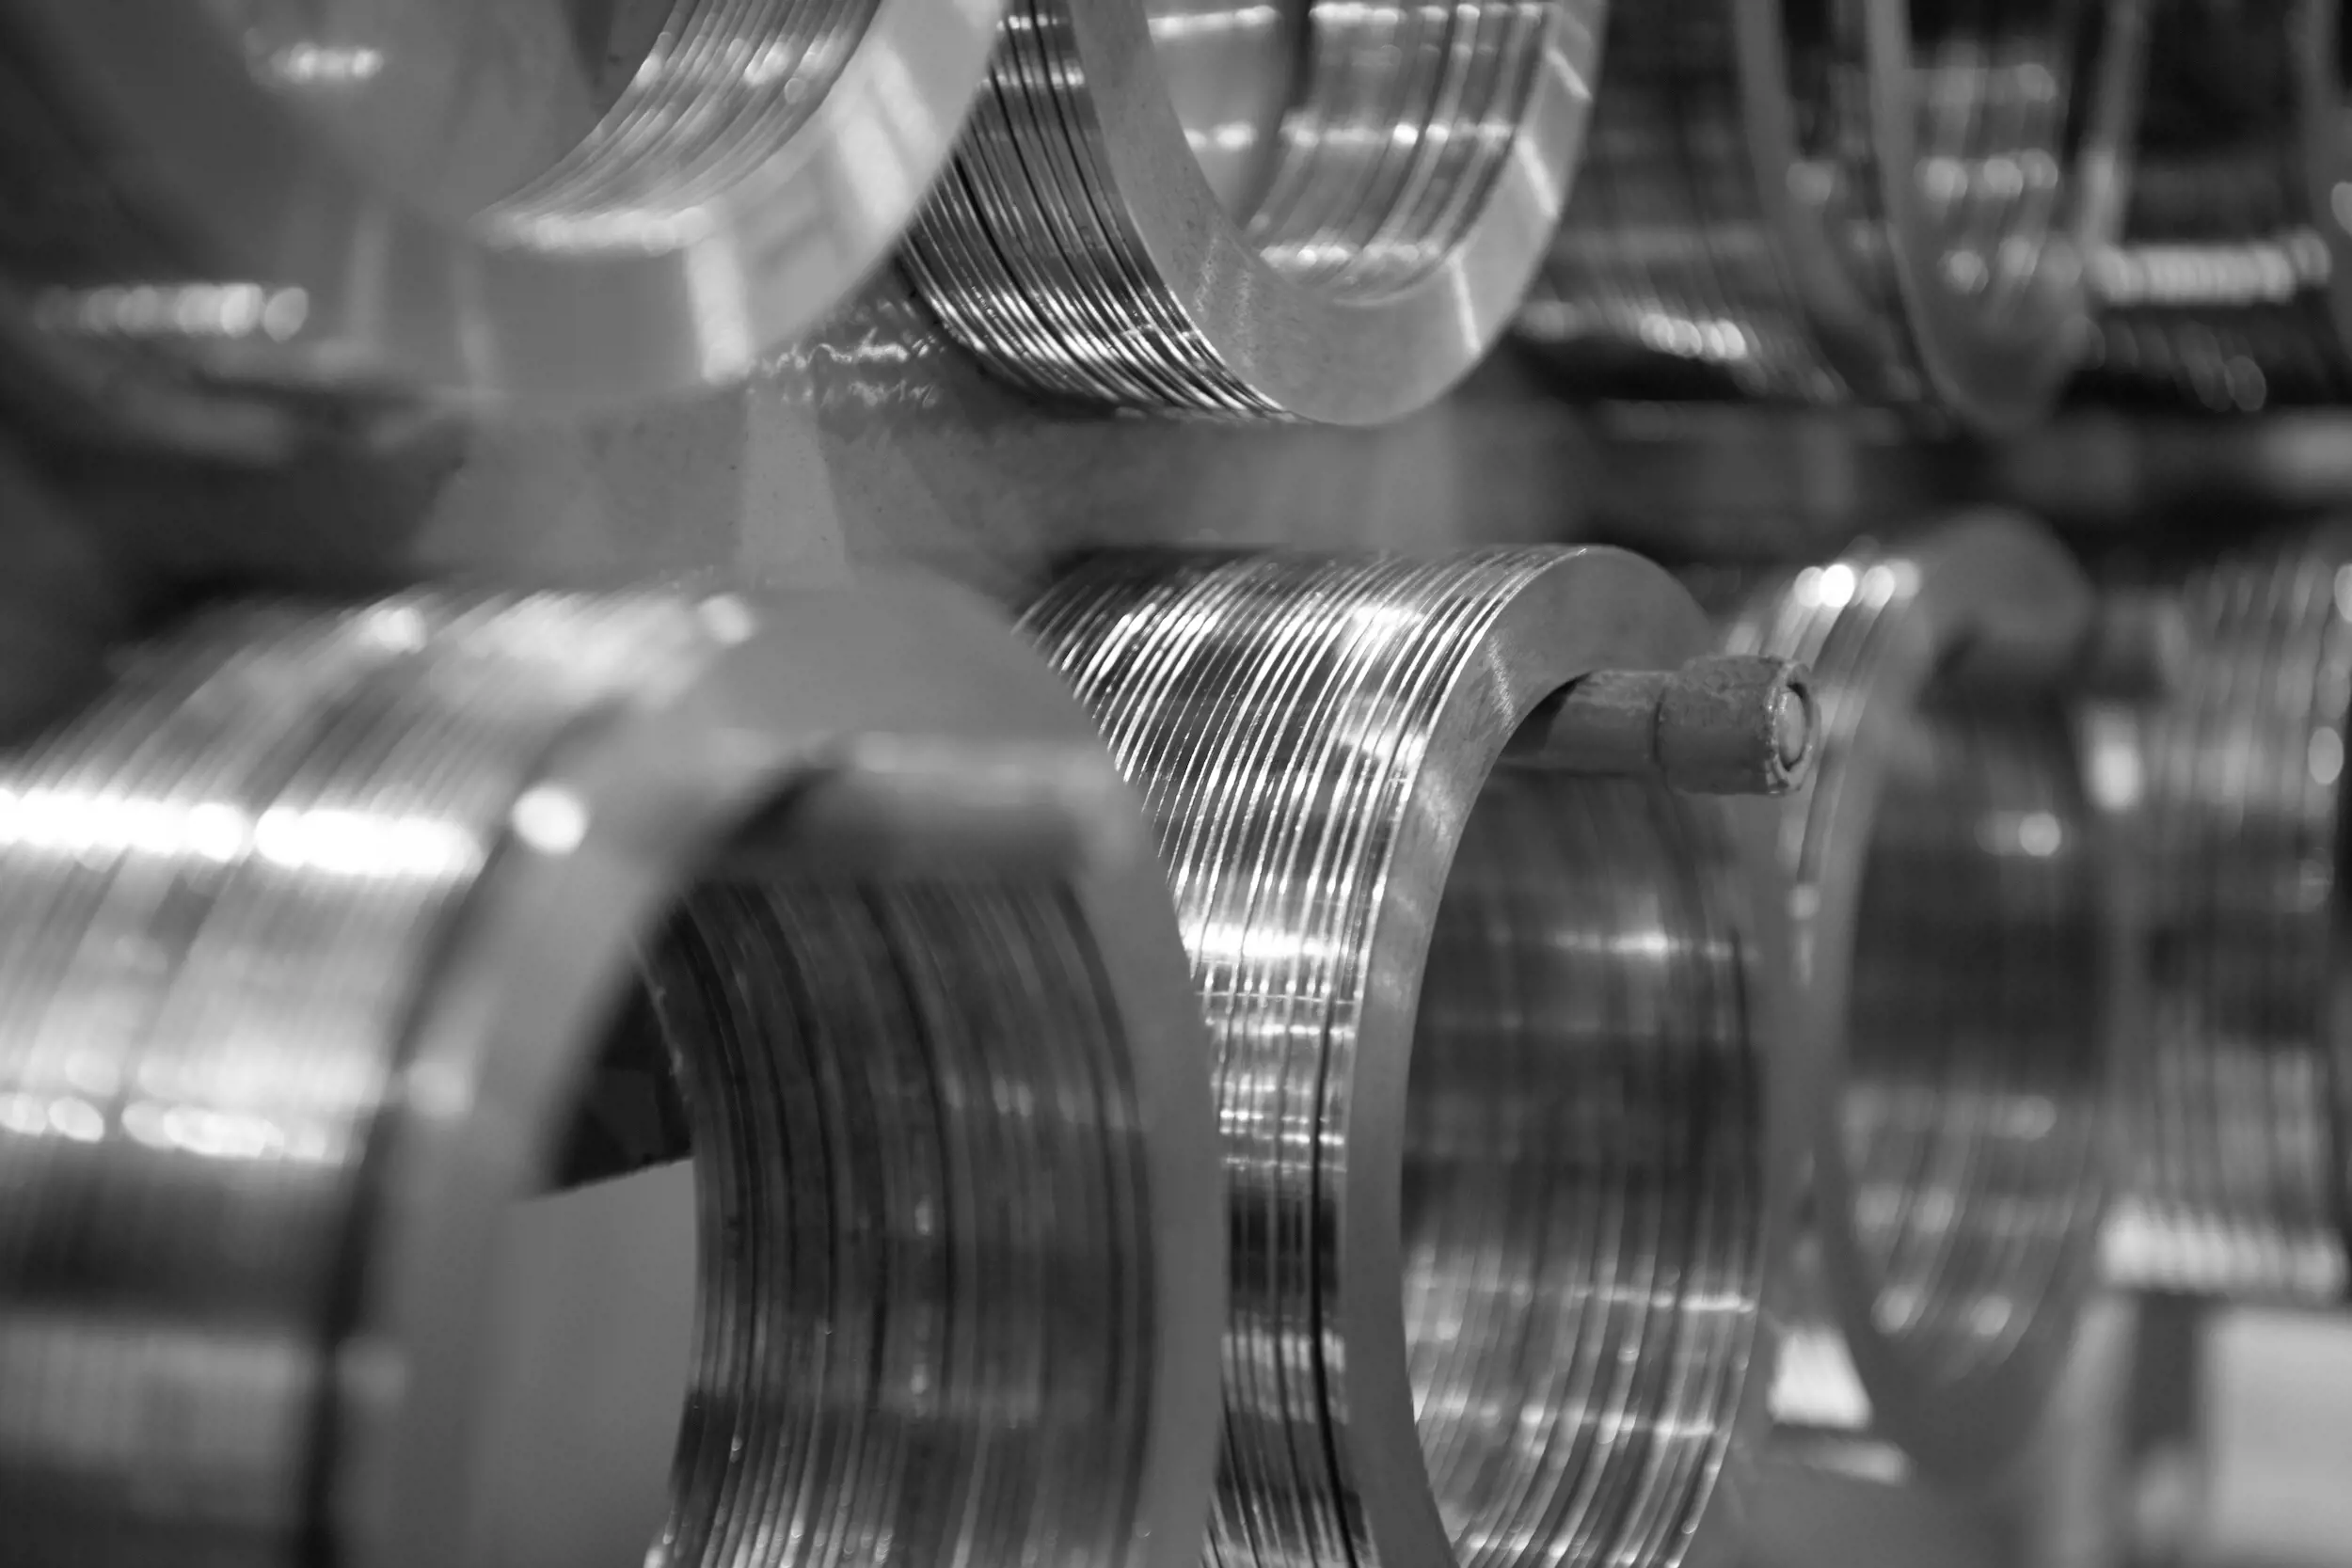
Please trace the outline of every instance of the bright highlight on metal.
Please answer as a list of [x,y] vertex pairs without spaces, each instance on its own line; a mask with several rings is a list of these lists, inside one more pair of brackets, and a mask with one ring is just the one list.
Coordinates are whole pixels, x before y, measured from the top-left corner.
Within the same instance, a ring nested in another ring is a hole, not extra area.
[[1433,560],[1209,555],[1104,556],[1062,578],[1028,611],[1024,625],[1075,687],[1151,810],[1208,1022],[1234,1247],[1225,1340],[1223,1450],[1208,1553],[1215,1563],[1676,1563],[1730,1547],[1717,1484],[1758,1433],[1772,1341],[1760,1309],[1768,1259],[1788,1192],[1766,1103],[1782,956],[1760,857],[1736,853],[1725,805],[1675,793],[1660,776],[1591,776],[1510,740],[1566,686],[1600,672],[1670,670],[1705,652],[1709,633],[1689,596],[1655,567],[1613,550],[1523,549]]
[[2352,1247],[2352,1048],[2345,1044],[2339,994],[2345,959],[2344,736],[2352,719],[2352,531],[2331,523],[2200,565],[2178,589],[2202,645],[2189,689],[2152,717],[2143,751],[2153,886],[2146,918],[2153,1029],[2128,1059],[2129,1177],[2107,1238],[2108,1271],[2119,1282],[2170,1291],[2276,1302],[2337,1303],[2352,1291],[2346,1259]]
[[1602,0],[1477,0],[1438,8],[1237,4],[1230,0],[1013,0],[990,72],[993,92],[976,111],[953,166],[912,232],[905,265],[941,323],[999,374],[1044,394],[1123,406],[1352,423],[1390,420],[1433,401],[1473,365],[1502,332],[1546,243],[1572,178],[1596,69]]
[[2012,1462],[2040,1417],[2092,1287],[2111,1157],[2111,1063],[2137,1015],[2106,822],[2089,804],[2072,729],[2071,634],[2044,640],[2051,658],[2002,660],[2003,681],[1955,681],[1958,664],[2022,626],[2089,629],[2097,615],[2091,590],[2061,548],[2037,529],[1997,515],[1952,523],[1898,548],[1869,548],[1756,586],[1733,622],[1726,646],[1808,663],[1823,734],[1814,779],[1786,800],[1782,847],[1803,1023],[1790,1070],[1812,1120],[1813,1226],[1795,1249],[1794,1324],[1773,1402],[1786,1429],[1899,1442],[1922,1466],[1950,1479],[1982,1480]]
[[2105,397],[2247,413],[2278,404],[2337,403],[2352,396],[2352,155],[2345,144],[2347,61],[2337,0],[2264,0],[2221,13],[2183,0],[2153,0],[2144,119],[2127,221],[2117,244],[2096,254],[2090,273],[2102,313],[2088,385]]
[[1798,404],[1861,402],[1911,407],[1980,429],[2013,429],[2045,410],[2086,346],[2090,332],[2084,261],[2115,238],[2136,103],[2140,0],[2107,6],[2042,0],[1940,10],[1890,0],[1836,8],[1810,1],[1666,0],[1613,8],[1583,170],[1518,329],[1587,381],[1683,395],[1734,393]]
[[564,6],[553,1],[359,0],[319,21],[298,8],[192,8],[164,0],[24,0],[0,16],[1,145],[9,188],[30,193],[0,229],[0,334],[30,392],[71,393],[88,425],[246,456],[276,456],[304,436],[415,400],[568,408],[607,405],[740,378],[836,303],[892,246],[946,153],[981,75],[998,13],[989,0],[673,0],[664,6]]
[[[1066,690],[995,619],[945,594],[863,589],[708,614],[688,596],[408,596],[358,608],[228,607],[137,654],[97,708],[0,767],[0,1494],[13,1558],[97,1567],[339,1562],[372,1568],[461,1562],[500,1214],[545,1181],[590,1069],[648,1011],[682,1083],[700,1209],[700,1318],[660,1560],[681,1565],[767,1561],[783,1539],[808,1568],[869,1561],[881,1540],[928,1561],[1049,1560],[1191,1568],[1210,1479],[1223,1249],[1213,1125],[1181,947],[1140,817]],[[877,748],[905,775],[904,736],[949,766],[1030,744],[1056,798],[1107,813],[1067,856],[996,853],[1036,839],[984,831],[985,798],[942,840],[910,816],[897,836],[921,876],[796,875],[788,850],[801,800],[853,789]]]

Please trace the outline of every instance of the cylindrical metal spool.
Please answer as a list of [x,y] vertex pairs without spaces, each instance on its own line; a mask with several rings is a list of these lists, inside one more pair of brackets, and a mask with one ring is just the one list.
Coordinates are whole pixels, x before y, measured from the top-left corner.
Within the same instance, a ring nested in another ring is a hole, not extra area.
[[926,1557],[1190,1564],[1210,1480],[1223,1253],[1214,1135],[1181,948],[1139,812],[1059,683],[992,617],[938,592],[870,589],[777,600],[412,594],[354,609],[228,608],[135,657],[111,697],[6,767],[0,847],[0,1494],[14,1558],[90,1564],[457,1563],[483,1376],[490,1252],[505,1200],[539,1186],[541,1160],[643,958],[695,1123],[703,1318],[660,1555],[673,1563],[869,1561],[878,1540]]
[[1863,401],[1940,410],[1979,428],[2010,428],[2039,414],[2064,382],[2090,333],[2082,259],[2112,239],[2121,215],[2120,170],[2133,125],[2140,0],[2023,0],[1915,11],[1907,0],[1850,6],[1669,0],[1613,9],[1584,167],[1518,328],[1580,373],[1607,380],[1647,366],[1684,365],[1699,388],[1801,403]]
[[1971,690],[1956,685],[1970,665],[1997,669],[2026,638],[2057,648],[2090,623],[2096,601],[2081,572],[2046,533],[1991,515],[1949,524],[1899,549],[1866,548],[1754,589],[1726,634],[1730,648],[1804,660],[1813,671],[1823,748],[1812,783],[1789,798],[1780,838],[1797,967],[1800,1075],[1812,1124],[1808,1228],[1792,1253],[1792,1313],[1773,1409],[1785,1432],[1898,1442],[1918,1464],[1952,1481],[1982,1481],[2019,1456],[2055,1383],[2096,1269],[2111,1155],[2109,1062],[2131,1021],[2134,989],[2105,817],[2090,809],[2064,689],[2037,685],[2022,665]]
[[2152,20],[2145,123],[2126,223],[2118,243],[2094,256],[2091,275],[2102,318],[2086,386],[2103,394],[2153,396],[2218,411],[2250,411],[2280,402],[2340,402],[2352,395],[2352,154],[2345,138],[2347,65],[2336,0],[2258,0],[2229,8],[2155,0]]
[[32,413],[241,455],[274,456],[318,417],[301,397],[342,391],[341,417],[410,395],[565,407],[601,405],[737,378],[834,305],[892,245],[946,152],[982,73],[998,12],[990,0],[671,0],[655,5],[355,0],[327,18],[258,0],[196,8],[160,0],[24,0],[0,18],[0,180],[13,195],[0,222],[0,330]]
[[1224,1370],[1225,1439],[1209,1554],[1219,1564],[1713,1560],[1737,1539],[1739,1484],[1718,1485],[1760,1422],[1772,1347],[1759,1299],[1787,1184],[1763,1063],[1779,1011],[1780,947],[1761,843],[1738,855],[1721,805],[1679,797],[1649,779],[1581,777],[1505,744],[1562,686],[1602,669],[1668,670],[1704,650],[1708,633],[1689,596],[1648,563],[1613,550],[1524,549],[1431,560],[1185,554],[1101,557],[1055,584],[1024,623],[1090,705],[1154,817],[1210,1027],[1234,1247]]
[[994,94],[976,110],[953,166],[912,231],[905,264],[946,328],[1001,374],[1044,393],[1127,406],[1365,424],[1393,419],[1433,401],[1473,365],[1502,332],[1544,247],[1572,175],[1594,73],[1601,0],[1474,0],[1441,8],[1235,6],[1217,0],[1015,0],[991,70]]
[[2153,1028],[2129,1061],[2129,1176],[2106,1241],[2109,1275],[2128,1285],[2251,1299],[2334,1302],[2345,1298],[2352,1217],[2352,1057],[2344,1042],[2344,756],[2352,713],[2352,527],[2331,523],[2201,567],[2186,578],[2180,597],[2205,644],[2187,690],[2148,723],[2145,770],[2153,879],[2147,962],[2154,991]]

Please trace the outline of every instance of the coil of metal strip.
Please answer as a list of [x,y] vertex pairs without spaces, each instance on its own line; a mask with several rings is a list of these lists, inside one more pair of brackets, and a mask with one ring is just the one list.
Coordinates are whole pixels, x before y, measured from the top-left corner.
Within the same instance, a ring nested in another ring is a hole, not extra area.
[[1748,878],[1770,851],[1738,854],[1720,811],[1643,780],[1585,778],[1502,752],[1536,705],[1596,667],[1670,668],[1705,645],[1704,621],[1670,578],[1619,551],[1533,549],[1431,560],[1184,555],[1104,556],[1060,579],[1024,622],[1080,693],[1151,808],[1210,1025],[1234,1246],[1224,1372],[1225,1439],[1209,1551],[1218,1564],[1712,1560],[1736,1539],[1740,1484],[1717,1484],[1759,1421],[1772,1353],[1758,1301],[1785,1184],[1762,1062],[1778,1006],[1772,896]]
[[0,183],[13,196],[0,223],[0,325],[29,415],[244,456],[277,456],[321,418],[298,394],[342,393],[329,421],[425,400],[573,408],[604,405],[738,378],[839,300],[889,249],[946,153],[981,75],[998,12],[987,0],[671,0],[657,8],[363,0],[325,21],[283,6],[22,0],[0,17],[0,79],[8,87]]
[[2225,9],[2161,0],[2152,14],[2146,122],[2123,234],[2093,261],[2092,278],[2101,311],[2096,351],[2089,362],[2085,388],[2103,395],[2182,403],[2218,411],[2251,411],[2274,403],[2340,402],[2352,394],[2352,274],[2347,274],[2352,162],[2346,158],[2344,44],[2335,0],[2270,0]]
[[1613,11],[1584,167],[1518,328],[1581,375],[1620,383],[1643,367],[1685,366],[1699,388],[1805,404],[1858,400],[1943,411],[1976,428],[2012,428],[2045,408],[2090,336],[2083,259],[2114,237],[2120,217],[2118,174],[2131,130],[2140,36],[2138,0],[1977,5],[1915,16],[1906,0],[1837,8],[1667,0]]
[[1595,66],[1600,0],[1468,0],[1453,7],[1244,6],[1208,0],[1159,4],[1017,0],[1003,28],[990,80],[951,169],[911,232],[904,263],[939,321],[994,371],[1039,392],[1124,406],[1369,424],[1431,403],[1483,356],[1505,325],[1556,218],[1573,170]]
[[1899,549],[1869,548],[1757,585],[1726,633],[1731,647],[1806,659],[1814,673],[1824,748],[1812,784],[1789,798],[1781,842],[1789,892],[1805,1078],[1813,1123],[1810,1228],[1799,1241],[1792,1324],[1774,1414],[1791,1436],[1893,1440],[1923,1466],[1955,1481],[1983,1481],[2016,1458],[2045,1405],[2096,1270],[2111,1154],[2109,1065],[2133,1023],[2136,989],[2105,816],[2090,811],[2064,696],[2030,689],[1961,695],[1930,687],[1945,668],[2019,626],[2084,626],[2095,601],[2080,571],[2047,534],[2003,516],[1953,522]]
[[14,1557],[96,1565],[458,1562],[484,1366],[488,1257],[506,1199],[533,1189],[568,1101],[641,970],[684,1084],[700,1204],[700,1334],[659,1559],[675,1563],[870,1561],[884,1543],[930,1556],[1189,1564],[1210,1486],[1223,1248],[1211,1109],[1179,942],[1139,813],[1060,684],[994,618],[941,593],[865,589],[777,600],[415,594],[355,608],[227,608],[140,654],[90,714],[8,762],[0,809],[0,1487]]
[[2344,840],[2340,837],[2344,736],[2352,705],[2352,531],[2331,524],[2199,567],[2184,582],[2181,598],[2207,642],[2191,689],[2149,725],[2146,771],[2157,886],[2148,966],[2155,988],[2153,1028],[2131,1062],[2128,1178],[2106,1243],[2110,1276],[2133,1286],[2253,1300],[2334,1302],[2345,1297],[2352,1171],[2344,1132],[2352,1098],[2342,1019]]

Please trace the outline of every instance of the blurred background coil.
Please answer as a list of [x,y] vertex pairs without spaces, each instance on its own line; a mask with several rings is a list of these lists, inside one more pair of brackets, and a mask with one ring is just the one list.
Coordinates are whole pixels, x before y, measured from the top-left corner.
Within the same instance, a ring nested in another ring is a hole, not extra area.
[[18,0],[0,13],[0,341],[24,416],[89,434],[135,436],[243,457],[276,457],[303,437],[416,397],[579,408],[739,379],[834,305],[892,246],[947,150],[982,73],[997,14],[990,0],[658,0],[648,4],[376,0],[317,9],[254,0],[195,8],[159,1]]
[[1763,1072],[1779,977],[1769,895],[1733,847],[1722,808],[1641,779],[1580,777],[1504,746],[1561,686],[1598,668],[1671,669],[1706,647],[1696,607],[1662,572],[1614,550],[1520,549],[1431,560],[1158,554],[1097,557],[1050,588],[1024,622],[1092,710],[1152,814],[1208,1020],[1230,1195],[1232,1280],[1224,1370],[1225,1437],[1209,1551],[1216,1563],[1675,1563],[1724,1536],[1718,1477],[1760,1419],[1771,1342],[1758,1312],[1767,1250],[1786,1184],[1772,1167]]
[[2344,1043],[2344,751],[2352,713],[2352,529],[2331,523],[2198,565],[2180,586],[2181,598],[2205,642],[2192,686],[2148,726],[2146,774],[2154,888],[2147,962],[2155,995],[2153,1031],[2128,1060],[2129,1176],[2107,1240],[2110,1275],[2130,1285],[2253,1300],[2339,1302],[2347,1294],[2347,1224],[2352,1222],[2352,1059]]
[[2277,403],[2340,402],[2352,395],[2352,280],[2347,229],[2352,217],[2352,162],[2345,137],[2345,55],[2336,0],[2250,0],[2233,6],[2153,0],[2144,120],[2127,220],[2118,243],[2095,256],[2091,274],[2102,314],[2086,386],[2103,396],[2245,413]]
[[[493,1357],[484,1309],[500,1213],[549,1178],[592,1061],[625,1057],[638,1018],[678,1069],[700,1197],[701,1313],[665,1529],[649,1561],[838,1563],[901,1549],[917,1559],[1189,1564],[1209,1484],[1222,1250],[1213,1126],[1180,944],[1139,815],[1067,693],[996,620],[939,593],[801,594],[767,611],[730,598],[408,595],[353,608],[230,607],[140,652],[90,714],[9,761],[0,799],[0,1498],[15,1560],[102,1564],[457,1563]],[[1037,813],[1085,829],[1085,854],[1035,853]]]
[[1073,4],[1072,0],[1013,0],[991,70],[992,87],[903,255],[908,271],[945,327],[999,374],[1043,393],[1126,406],[1361,423],[1390,420],[1435,400],[1482,356],[1506,325],[1555,221],[1573,173],[1595,72],[1602,0],[1470,0],[1444,7],[1238,5],[1220,0]]
[[1946,1478],[1979,1481],[2014,1460],[2042,1415],[2097,1273],[2097,1241],[2108,1183],[2112,1052],[2133,1015],[2100,816],[2090,812],[2065,692],[2021,665],[1971,689],[1954,673],[2040,629],[2087,626],[2093,601],[2084,577],[2052,538],[2022,523],[1991,515],[1950,524],[1899,548],[1872,547],[1757,585],[1729,628],[1728,646],[1809,663],[1823,730],[1814,780],[1788,799],[1781,841],[1796,958],[1805,1101],[1814,1119],[1808,1233],[1791,1255],[1797,1273],[1774,1412],[1788,1431],[1885,1438]]
[[2062,385],[2090,334],[2083,258],[2114,237],[2138,68],[2140,0],[1998,0],[1915,9],[1905,0],[1843,6],[1666,0],[1613,9],[1583,169],[1518,328],[1582,380],[1666,395],[1743,395],[1800,403],[1865,402],[1937,408],[1979,428],[2011,428],[2041,413]]

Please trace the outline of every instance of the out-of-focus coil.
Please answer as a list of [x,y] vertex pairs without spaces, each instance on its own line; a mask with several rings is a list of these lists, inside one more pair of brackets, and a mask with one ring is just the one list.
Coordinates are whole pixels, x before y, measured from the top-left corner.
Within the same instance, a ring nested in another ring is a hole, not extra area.
[[1921,1465],[1950,1480],[1977,1482],[2015,1460],[2043,1409],[2097,1275],[2098,1239],[2113,1154],[2110,1066],[2130,1019],[2131,974],[2103,815],[2090,810],[2065,692],[2044,689],[1963,694],[1936,686],[1947,668],[2016,629],[2086,625],[2095,601],[2079,569],[2046,532],[2003,516],[1951,522],[1899,548],[1871,547],[1756,585],[1727,632],[1728,646],[1809,663],[1822,728],[1813,781],[1788,799],[1781,842],[1796,962],[1801,1062],[1812,1128],[1809,1227],[1790,1255],[1796,1273],[1774,1416],[1790,1433],[1898,1442]]
[[1182,949],[1140,814],[1068,692],[994,616],[942,593],[876,588],[750,604],[730,597],[411,594],[351,608],[227,607],[140,653],[89,714],[6,763],[0,812],[0,1496],[12,1560],[117,1568],[342,1561],[363,1568],[459,1562],[497,1223],[507,1200],[534,1190],[607,1025],[645,984],[689,1103],[700,1208],[700,1323],[665,1530],[649,1561],[841,1565],[890,1549],[934,1560],[1192,1563],[1210,1482],[1223,1257],[1215,1136]]
[[[983,71],[998,12],[992,0],[675,0],[601,12],[636,40],[577,33],[600,10],[533,0],[486,7],[453,0],[360,0],[321,19],[295,6],[17,0],[0,18],[0,383],[44,420],[235,455],[274,457],[317,426],[415,397],[571,408],[604,405],[738,378],[839,300],[890,248],[948,150]],[[609,45],[644,59],[609,85]]]
[[2112,239],[2121,216],[2120,172],[2133,124],[2141,0],[1999,0],[1915,14],[1908,0],[1844,6],[1666,0],[1613,9],[1584,166],[1547,262],[1518,322],[1520,335],[1553,351],[1572,372],[1608,382],[1649,367],[1685,366],[1695,388],[1797,403],[1872,402],[1943,411],[1976,428],[2012,428],[2040,413],[2061,387],[2090,335],[2083,259]]
[[2145,760],[2154,883],[2148,964],[2155,997],[2152,1032],[2128,1058],[2128,1177],[2106,1241],[2109,1275],[2124,1285],[2251,1300],[2333,1302],[2345,1299],[2352,1214],[2352,1058],[2344,1042],[2344,759],[2352,713],[2352,528],[2335,522],[2202,565],[2185,578],[2181,598],[2205,642],[2191,688],[2149,723]]
[[2099,394],[2185,404],[2219,412],[2252,411],[2276,403],[2342,402],[2352,395],[2352,152],[2345,135],[2346,66],[2337,0],[2260,0],[2221,10],[2185,0],[2153,0],[2145,120],[2126,222],[2120,242],[2094,255],[2090,275],[2102,315],[2086,387]]
[[1024,623],[1074,685],[1151,808],[1208,1020],[1229,1191],[1232,1280],[1224,1358],[1225,1438],[1208,1557],[1219,1565],[1712,1561],[1738,1535],[1724,1468],[1758,1431],[1772,1343],[1758,1303],[1784,1195],[1764,1075],[1780,980],[1765,853],[1736,854],[1723,804],[1680,797],[1647,780],[1575,776],[1503,749],[1538,704],[1597,668],[1672,669],[1705,648],[1706,626],[1686,594],[1648,563],[1613,550],[1517,549],[1431,560],[1187,554],[1101,557],[1057,582]]
[[1602,0],[1467,0],[1447,7],[1244,6],[1226,0],[1014,0],[990,72],[993,92],[976,110],[951,170],[911,231],[904,263],[941,323],[994,371],[1039,392],[1125,406],[1368,424],[1396,418],[1437,399],[1482,356],[1506,325],[1557,218],[1578,152],[1593,79]]

